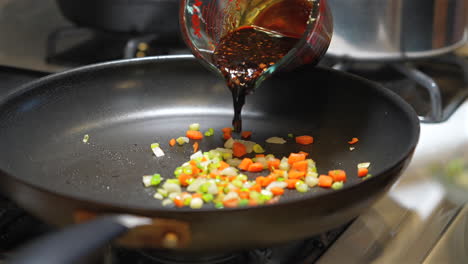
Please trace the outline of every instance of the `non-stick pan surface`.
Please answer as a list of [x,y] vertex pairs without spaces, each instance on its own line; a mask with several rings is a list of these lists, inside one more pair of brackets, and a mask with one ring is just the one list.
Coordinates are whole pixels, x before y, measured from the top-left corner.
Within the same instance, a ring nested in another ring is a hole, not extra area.
[[[183,135],[190,123],[199,122],[203,129],[214,128],[217,133],[200,141],[200,149],[207,150],[222,146],[220,129],[231,124],[233,113],[231,96],[222,79],[207,70],[191,57],[165,57],[113,62],[60,73],[32,83],[0,103],[0,161],[2,190],[20,204],[42,218],[57,224],[71,224],[74,210],[85,209],[103,212],[120,212],[179,220],[189,223],[192,241],[186,250],[231,249],[263,245],[305,237],[344,223],[355,217],[367,207],[394,182],[411,157],[419,136],[419,122],[413,110],[396,95],[373,83],[347,74],[322,68],[306,67],[292,73],[284,73],[268,80],[252,95],[248,96],[243,115],[244,129],[253,131],[252,140],[265,146],[266,152],[281,156],[302,150],[310,153],[320,173],[326,173],[331,169],[345,169],[349,176],[343,189],[338,191],[315,188],[304,194],[288,190],[278,204],[251,208],[242,208],[218,210],[208,206],[200,210],[161,207],[161,202],[152,198],[155,189],[143,188],[141,181],[141,175],[157,173],[170,178],[175,168],[189,159],[192,149],[191,145],[168,147],[169,139]],[[265,139],[272,136],[287,137],[288,133],[313,135],[316,141],[307,147],[296,144],[291,141],[284,145],[265,144]],[[365,181],[357,177],[356,165],[361,162],[371,162],[371,173],[375,176]],[[167,154],[157,159],[148,147],[154,142],[159,142]],[[360,139],[352,152],[347,143],[353,136]],[[87,144],[81,141],[86,133],[90,138]]]

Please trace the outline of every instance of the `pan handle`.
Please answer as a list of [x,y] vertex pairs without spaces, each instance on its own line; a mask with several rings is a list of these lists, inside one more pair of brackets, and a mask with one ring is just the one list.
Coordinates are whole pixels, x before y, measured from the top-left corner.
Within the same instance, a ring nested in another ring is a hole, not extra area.
[[151,224],[152,220],[148,218],[129,215],[116,215],[114,216],[105,216],[51,234],[33,241],[16,252],[8,263],[13,264],[25,264],[40,263],[57,264],[74,263],[98,249],[110,241],[134,227],[144,225]]

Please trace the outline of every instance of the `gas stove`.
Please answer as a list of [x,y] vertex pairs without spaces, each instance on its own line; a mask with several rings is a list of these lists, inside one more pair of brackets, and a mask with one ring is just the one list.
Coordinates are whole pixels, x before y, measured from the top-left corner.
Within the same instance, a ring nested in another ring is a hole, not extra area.
[[[462,233],[454,230],[465,230],[468,210],[446,198],[442,187],[423,171],[431,160],[435,160],[442,151],[449,151],[453,146],[468,141],[468,134],[459,127],[468,117],[468,75],[467,67],[468,61],[465,57],[449,54],[432,59],[394,64],[345,63],[325,59],[322,64],[357,74],[381,84],[399,94],[413,106],[421,120],[421,138],[412,162],[406,172],[392,188],[390,192],[365,213],[353,221],[341,227],[301,241],[294,241],[271,248],[253,249],[226,255],[174,255],[163,252],[125,249],[109,246],[87,263],[119,264],[124,263],[211,263],[215,264],[258,263],[273,264],[292,263],[359,263],[363,262],[392,263],[400,262],[407,263],[449,263],[451,254],[446,253],[454,248],[449,246],[455,238],[459,240]],[[0,259],[4,257],[26,242],[53,229],[26,213],[11,202],[0,196]],[[13,91],[21,84],[48,74],[43,72],[6,67],[0,67],[0,98]],[[460,248],[458,256],[468,257]],[[434,112],[434,104],[439,109]],[[452,263],[458,263],[459,257]]]

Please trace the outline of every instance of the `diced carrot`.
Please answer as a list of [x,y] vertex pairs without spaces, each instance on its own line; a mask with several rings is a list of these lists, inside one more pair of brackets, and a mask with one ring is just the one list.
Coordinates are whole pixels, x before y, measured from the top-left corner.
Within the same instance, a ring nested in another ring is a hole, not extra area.
[[239,188],[233,188],[229,191],[234,192],[235,192],[239,194],[241,191]]
[[229,181],[231,182],[237,178],[237,176],[228,176]]
[[192,198],[202,198],[202,194],[200,193],[194,193],[193,195],[192,193]]
[[207,161],[206,157],[204,155],[201,160],[203,162]]
[[326,188],[330,188],[331,187],[333,182],[333,178],[329,176],[325,175],[320,175],[318,181],[318,186]]
[[251,131],[244,131],[241,133],[241,137],[244,139],[247,139],[251,137],[252,133]]
[[308,166],[308,162],[304,160],[305,161],[299,161],[292,164],[292,169],[294,169],[300,171],[305,171],[303,172],[307,171]]
[[274,204],[278,202],[279,202],[280,198],[280,196],[276,196],[266,202],[266,204]]
[[312,136],[304,135],[302,136],[297,136],[296,139],[296,143],[304,145],[308,145],[313,143],[313,138]]
[[284,194],[284,189],[279,187],[274,187],[269,190],[275,195],[280,195]]
[[346,181],[346,174],[344,170],[331,170],[330,172],[329,170],[328,176],[332,177],[334,182],[344,181],[342,182]]
[[186,135],[189,139],[198,140],[203,138],[203,134],[199,131],[189,130],[186,133]]
[[178,178],[181,185],[184,186],[188,186],[187,180],[193,177],[189,176],[191,175],[183,174],[184,173],[180,174]]
[[226,140],[230,139],[232,137],[231,133],[224,133],[223,135],[223,139]]
[[369,171],[367,168],[358,168],[358,177],[363,177],[367,175]]
[[300,179],[304,177],[306,173],[304,172],[306,171],[300,171],[292,169],[292,170],[289,171],[288,176],[291,179]]
[[261,185],[260,184],[256,184],[254,185],[249,189],[252,191],[262,192],[261,191]]
[[275,169],[274,169],[272,173],[274,175],[277,177],[282,177],[284,176],[284,172],[283,170]]
[[182,199],[178,198],[175,198],[173,201],[176,206],[179,207],[183,207],[184,205],[184,201],[183,203]]
[[254,162],[249,158],[244,158],[239,165],[238,168],[245,171],[248,170],[249,166]]
[[271,175],[270,175],[266,177],[265,178],[265,179],[263,183],[262,187],[266,187],[267,186],[276,180],[276,177],[275,177]]
[[263,170],[263,164],[261,163],[255,162],[257,163],[254,163],[250,164],[247,171],[252,172],[259,172]]
[[265,157],[265,155],[263,154],[256,154],[255,157],[257,158],[261,157]]
[[266,179],[266,177],[262,176],[260,176],[255,179],[258,186],[259,185],[260,187],[263,186]]
[[209,177],[214,179],[218,178],[216,177],[220,175],[219,174],[211,172],[210,171]]
[[232,199],[224,201],[223,202],[224,207],[233,208],[238,206],[238,201],[239,203],[238,199],[234,198],[235,199]]
[[199,143],[197,142],[196,141],[193,145],[193,151],[194,153],[198,151],[199,147]]
[[304,154],[306,157],[309,156],[309,153],[303,151],[299,151],[299,154]]
[[197,166],[191,165],[192,173],[192,175],[196,175],[200,173],[201,172],[201,168],[200,170]]
[[284,181],[288,184],[287,188],[290,189],[295,189],[295,186],[298,181],[300,180],[296,179],[287,179]]
[[278,159],[272,159],[274,160],[270,160],[268,163],[268,168],[278,169],[280,164],[280,160]]
[[197,164],[198,163],[194,160],[190,160],[189,164],[193,166],[196,166]]
[[250,199],[248,203],[249,206],[254,206],[258,205],[258,202],[254,199]]
[[358,138],[354,137],[349,141],[347,142],[350,144],[354,144],[358,142],[360,140]]
[[229,135],[232,131],[232,127],[226,127],[220,130],[224,133],[229,133]]
[[176,144],[176,140],[173,138],[169,141],[169,144],[170,146],[174,146]]
[[230,165],[227,163],[223,161],[218,162],[220,163],[220,167],[218,167],[218,170],[221,171],[229,167]]
[[288,159],[288,163],[291,164],[295,163],[296,162],[305,160],[306,156],[305,154],[297,153],[291,153]]
[[240,192],[239,195],[240,198],[243,199],[249,199],[249,192]]
[[233,150],[233,156],[237,157],[241,157],[247,154],[247,150],[245,145],[241,143],[237,142],[234,142],[232,150]]

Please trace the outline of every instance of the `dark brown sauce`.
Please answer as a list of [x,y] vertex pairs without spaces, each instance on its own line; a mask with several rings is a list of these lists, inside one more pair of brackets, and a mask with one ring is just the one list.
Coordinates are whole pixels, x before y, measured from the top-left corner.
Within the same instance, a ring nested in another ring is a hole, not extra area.
[[241,112],[245,101],[245,96],[253,91],[256,82],[263,72],[280,60],[297,42],[306,29],[307,23],[312,7],[310,1],[306,0],[289,0],[275,3],[261,12],[253,22],[254,26],[241,27],[225,35],[218,44],[213,56],[213,62],[220,70],[226,79],[227,85],[232,92],[234,108],[234,113],[233,126],[236,132],[242,130]]
[[218,67],[226,79],[227,85],[232,92],[234,108],[234,113],[233,126],[235,131],[242,131],[241,111],[245,101],[245,96],[252,91],[260,75],[285,55],[296,43],[299,39],[284,36],[279,34],[256,27],[243,27],[229,33],[221,39],[214,53],[213,60],[214,64]]

